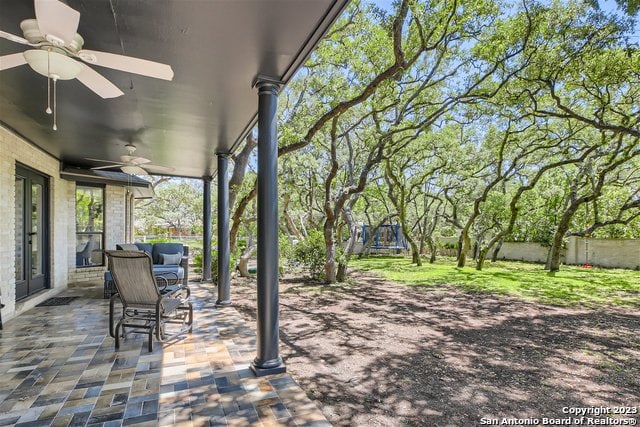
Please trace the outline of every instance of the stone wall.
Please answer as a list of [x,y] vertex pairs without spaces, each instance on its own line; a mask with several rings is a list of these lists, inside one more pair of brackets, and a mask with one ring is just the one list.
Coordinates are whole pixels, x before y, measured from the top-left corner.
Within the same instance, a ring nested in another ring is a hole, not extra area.
[[[549,248],[538,243],[528,242],[504,242],[498,254],[498,259],[507,260],[513,260],[540,263],[545,263],[546,261]],[[493,252],[491,251],[489,255],[490,257]]]
[[[570,236],[568,239],[566,248],[563,252],[562,262],[571,265],[580,265],[588,263],[595,266],[609,268],[623,268],[640,270],[640,239],[585,239],[581,237]],[[498,257],[500,259],[515,260],[545,263],[549,248],[536,243],[514,242],[508,242],[503,244]],[[587,261],[586,248],[588,240],[588,259]]]
[[[601,267],[635,269],[640,271],[640,239],[595,239],[591,238],[587,239],[572,236],[568,241],[566,255],[566,263],[581,265],[587,263]],[[587,244],[588,246],[588,261],[587,258]]]

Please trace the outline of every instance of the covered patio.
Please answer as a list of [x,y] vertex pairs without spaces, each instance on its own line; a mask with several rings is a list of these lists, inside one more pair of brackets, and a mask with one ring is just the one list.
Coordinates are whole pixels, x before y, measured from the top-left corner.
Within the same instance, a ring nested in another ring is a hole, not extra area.
[[18,320],[6,325],[0,336],[0,425],[38,426],[43,425],[228,425],[232,426],[311,425],[329,425],[322,414],[287,373],[257,379],[249,368],[255,353],[256,335],[233,307],[215,307],[211,284],[192,284],[194,309],[194,332],[173,342],[155,346],[153,353],[148,353],[143,335],[135,335],[127,339],[118,352],[114,351],[114,340],[109,336],[107,324],[108,301],[103,299],[101,285],[90,287],[73,287],[65,291],[64,296],[79,296],[67,305],[35,307],[20,316]]
[[[298,70],[344,8],[348,0],[309,0],[183,2],[178,0],[125,2],[68,0],[63,3],[80,15],[74,40],[83,40],[85,48],[169,65],[172,71],[159,79],[138,75],[126,70],[82,65],[108,80],[122,96],[104,96],[79,78],[56,82],[59,77],[29,68],[25,49],[56,50],[66,63],[81,64],[82,57],[57,48],[64,38],[48,37],[37,11],[39,1],[3,0],[0,27],[0,217],[5,225],[0,231],[6,249],[0,252],[0,410],[0,425],[94,425],[146,424],[225,425],[323,424],[323,416],[288,375],[278,349],[278,276],[277,95]],[[108,300],[102,299],[101,279],[107,266],[102,252],[133,241],[133,199],[140,190],[127,175],[144,163],[152,174],[151,161],[165,175],[204,180],[203,274],[201,283],[193,289],[195,319],[193,335],[165,345],[148,354],[141,338],[129,340],[116,352],[107,329]],[[233,309],[228,274],[220,274],[213,286],[210,265],[229,266],[228,160],[258,124],[258,319],[254,334]],[[77,205],[79,194],[100,202],[100,229],[80,230]],[[37,304],[60,294],[79,296],[70,305],[41,307]],[[211,259],[212,217],[217,216],[218,260]],[[29,40],[21,21],[40,31],[37,44]],[[96,167],[126,176],[107,180],[92,171]],[[211,204],[213,183],[217,185],[218,209]],[[85,241],[96,237],[95,247]]]
[[[0,293],[4,323],[1,353],[11,360],[15,349],[6,347],[12,332],[28,329],[32,317],[43,326],[52,325],[55,312],[30,311],[39,302],[65,291],[69,283],[101,279],[107,266],[102,252],[132,241],[134,186],[87,177],[93,168],[127,174],[144,169],[172,176],[204,180],[203,282],[211,282],[211,263],[218,262],[217,296],[201,295],[200,316],[216,316],[213,304],[221,308],[231,304],[229,280],[229,230],[228,175],[229,159],[258,124],[258,306],[257,336],[251,370],[257,376],[280,374],[286,369],[278,351],[278,276],[277,101],[279,92],[296,73],[346,5],[347,0],[311,0],[182,2],[177,0],[126,2],[68,0],[62,3],[55,0],[3,1],[0,23],[0,159],[3,168],[0,174],[0,217],[11,219],[0,232],[0,238],[9,249],[0,252]],[[99,232],[79,230],[78,191],[100,199],[101,224]],[[212,220],[211,186],[216,177],[218,199],[217,214],[218,260],[211,260]],[[109,65],[109,54],[143,59],[151,70],[161,68],[160,74],[127,65]],[[108,97],[84,78],[86,70],[95,77],[111,88]],[[60,71],[67,67],[84,71],[67,79],[51,73],[52,67]],[[47,57],[47,66],[38,68],[27,57],[32,52]],[[66,335],[86,325],[69,317]],[[103,332],[101,323],[91,323],[97,338]],[[7,372],[27,372],[13,365]],[[73,341],[76,346],[89,344]]]

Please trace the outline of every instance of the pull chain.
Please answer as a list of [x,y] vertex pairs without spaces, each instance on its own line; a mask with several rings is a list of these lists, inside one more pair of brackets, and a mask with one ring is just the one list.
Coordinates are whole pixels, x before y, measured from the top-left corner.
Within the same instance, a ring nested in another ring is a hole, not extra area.
[[51,87],[50,80],[51,82],[50,73],[50,55],[51,49],[48,49],[47,74],[47,93],[48,97],[47,108],[45,111],[47,114],[51,114],[52,112],[50,105],[51,105],[50,95],[51,89],[50,85]]
[[57,130],[57,89],[56,91],[57,83],[57,78],[53,78],[53,101],[54,105],[53,112],[53,131]]

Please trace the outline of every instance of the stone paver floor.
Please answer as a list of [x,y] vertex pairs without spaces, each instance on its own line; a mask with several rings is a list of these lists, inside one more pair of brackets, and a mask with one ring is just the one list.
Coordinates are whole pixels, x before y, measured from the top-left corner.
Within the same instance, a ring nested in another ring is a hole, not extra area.
[[125,340],[118,352],[114,351],[114,341],[108,334],[108,301],[101,298],[101,288],[73,288],[63,291],[60,295],[80,295],[66,306],[36,307],[6,323],[0,334],[0,425],[34,426],[135,425],[194,425],[264,426],[281,425],[328,425],[324,416],[289,375],[285,374],[255,379],[248,367],[255,354],[255,333],[233,307],[216,308],[214,292],[198,284],[192,284],[192,300],[194,304],[194,332],[170,343],[155,344],[153,353],[147,352],[146,337],[138,333]]

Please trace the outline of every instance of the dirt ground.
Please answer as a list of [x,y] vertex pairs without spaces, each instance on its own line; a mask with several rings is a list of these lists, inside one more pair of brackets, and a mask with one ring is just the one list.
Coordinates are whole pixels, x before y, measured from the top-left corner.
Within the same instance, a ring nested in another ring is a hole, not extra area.
[[[280,282],[280,308],[281,352],[288,370],[334,425],[354,426],[375,425],[470,426],[487,424],[480,419],[536,418],[542,426],[543,418],[568,418],[562,408],[609,407],[640,407],[640,310],[604,307],[599,310],[562,308],[526,302],[513,298],[466,292],[447,286],[422,289],[396,284],[369,274],[354,273],[350,284],[342,286],[325,286],[300,276],[285,276]],[[249,319],[255,319],[255,279],[236,278],[232,283],[232,298],[235,307]]]

